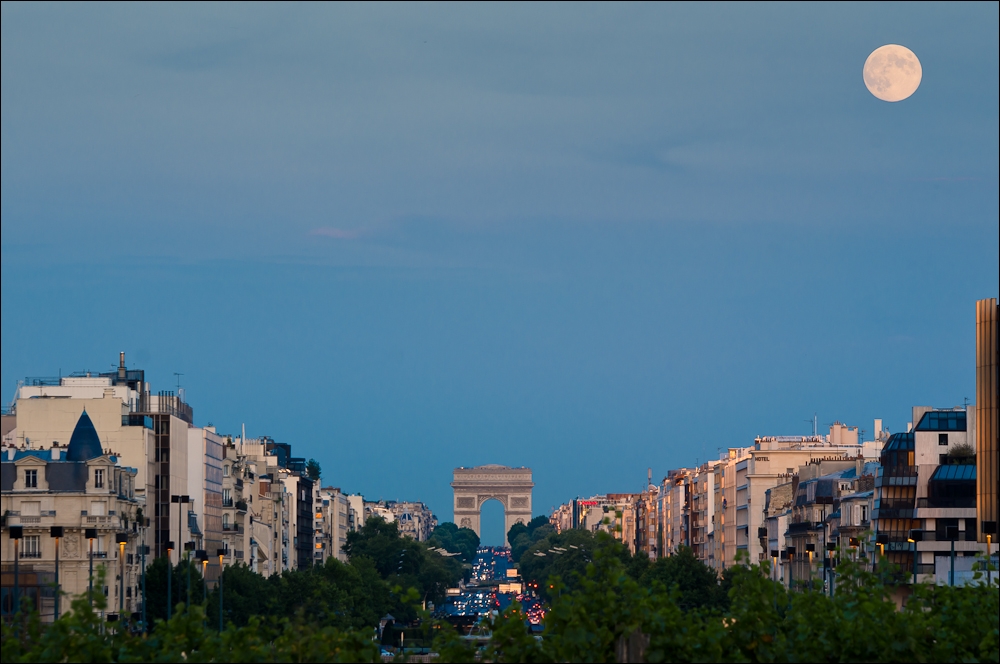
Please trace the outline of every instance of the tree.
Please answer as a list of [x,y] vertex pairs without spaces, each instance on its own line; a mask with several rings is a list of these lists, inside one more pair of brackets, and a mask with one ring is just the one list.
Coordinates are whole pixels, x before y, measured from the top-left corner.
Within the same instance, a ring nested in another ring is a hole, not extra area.
[[675,599],[679,607],[683,610],[706,608],[722,608],[726,603],[726,598],[721,594],[719,580],[716,572],[696,558],[690,547],[681,546],[672,556],[658,559],[638,577],[642,585],[650,586],[654,583],[660,583],[667,590],[676,589],[677,593]]
[[550,525],[548,517],[539,515],[535,517],[527,524],[515,523],[508,531],[508,540],[512,550],[511,555],[514,562],[518,564],[524,552],[533,544],[555,532],[554,528]]
[[471,563],[474,559],[480,543],[480,538],[473,530],[464,527],[458,528],[453,522],[444,522],[435,528],[428,541],[429,545],[440,547],[452,553],[459,553],[464,562]]
[[317,460],[310,458],[306,465],[306,473],[309,479],[315,482],[319,481],[321,476],[321,466]]
[[[182,559],[176,566],[170,567],[164,555],[155,559],[149,566],[146,573],[146,587],[147,619],[151,625],[157,620],[165,620],[167,616],[167,579],[168,569],[172,569],[171,602],[175,611],[179,605],[187,604],[188,594],[188,579],[190,578],[190,596],[192,604],[200,604],[203,599],[204,587],[199,563],[195,561],[189,562]],[[190,564],[190,577],[188,567]]]
[[[361,559],[368,559],[379,574],[390,586],[402,589],[414,588],[422,600],[438,602],[443,598],[447,588],[456,585],[462,574],[461,562],[429,550],[428,544],[420,543],[408,537],[401,537],[396,522],[388,523],[381,518],[373,516],[369,518],[361,529],[348,534],[344,550],[352,564],[360,564]],[[397,604],[394,610],[406,616],[411,613],[411,609]]]

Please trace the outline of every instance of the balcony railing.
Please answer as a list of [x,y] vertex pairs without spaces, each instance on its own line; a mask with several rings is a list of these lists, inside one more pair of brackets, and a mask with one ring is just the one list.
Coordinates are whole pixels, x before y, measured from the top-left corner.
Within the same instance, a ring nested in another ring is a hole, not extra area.
[[39,559],[42,557],[40,551],[21,551],[18,556],[23,559]]
[[976,499],[973,495],[972,497],[944,498],[940,497],[934,498],[917,498],[917,508],[930,508],[963,509],[976,508]]
[[116,519],[116,517],[106,516],[86,516],[86,523],[90,524],[101,525],[112,525]]

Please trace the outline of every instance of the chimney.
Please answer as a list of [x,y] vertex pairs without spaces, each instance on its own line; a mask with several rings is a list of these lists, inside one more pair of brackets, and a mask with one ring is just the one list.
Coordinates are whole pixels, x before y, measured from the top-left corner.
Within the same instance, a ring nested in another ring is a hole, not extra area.
[[118,380],[124,381],[126,376],[125,361],[125,355],[124,351],[121,351],[118,371]]

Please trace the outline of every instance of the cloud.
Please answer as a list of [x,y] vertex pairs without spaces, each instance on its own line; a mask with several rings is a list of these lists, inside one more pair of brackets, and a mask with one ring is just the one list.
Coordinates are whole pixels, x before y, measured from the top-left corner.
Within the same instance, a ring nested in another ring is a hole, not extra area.
[[308,235],[315,236],[327,237],[335,239],[344,240],[357,239],[361,234],[356,230],[352,230],[327,227],[320,227],[310,231]]

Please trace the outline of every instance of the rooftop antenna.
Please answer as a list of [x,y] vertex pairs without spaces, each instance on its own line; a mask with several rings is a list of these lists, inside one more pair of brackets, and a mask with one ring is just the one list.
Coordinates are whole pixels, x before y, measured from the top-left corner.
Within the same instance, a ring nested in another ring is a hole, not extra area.
[[817,416],[815,412],[813,418],[804,421],[812,423],[812,433],[813,437],[817,437]]
[[180,389],[180,377],[184,375],[183,373],[175,372],[174,373],[174,374],[176,378],[176,382],[178,393]]

